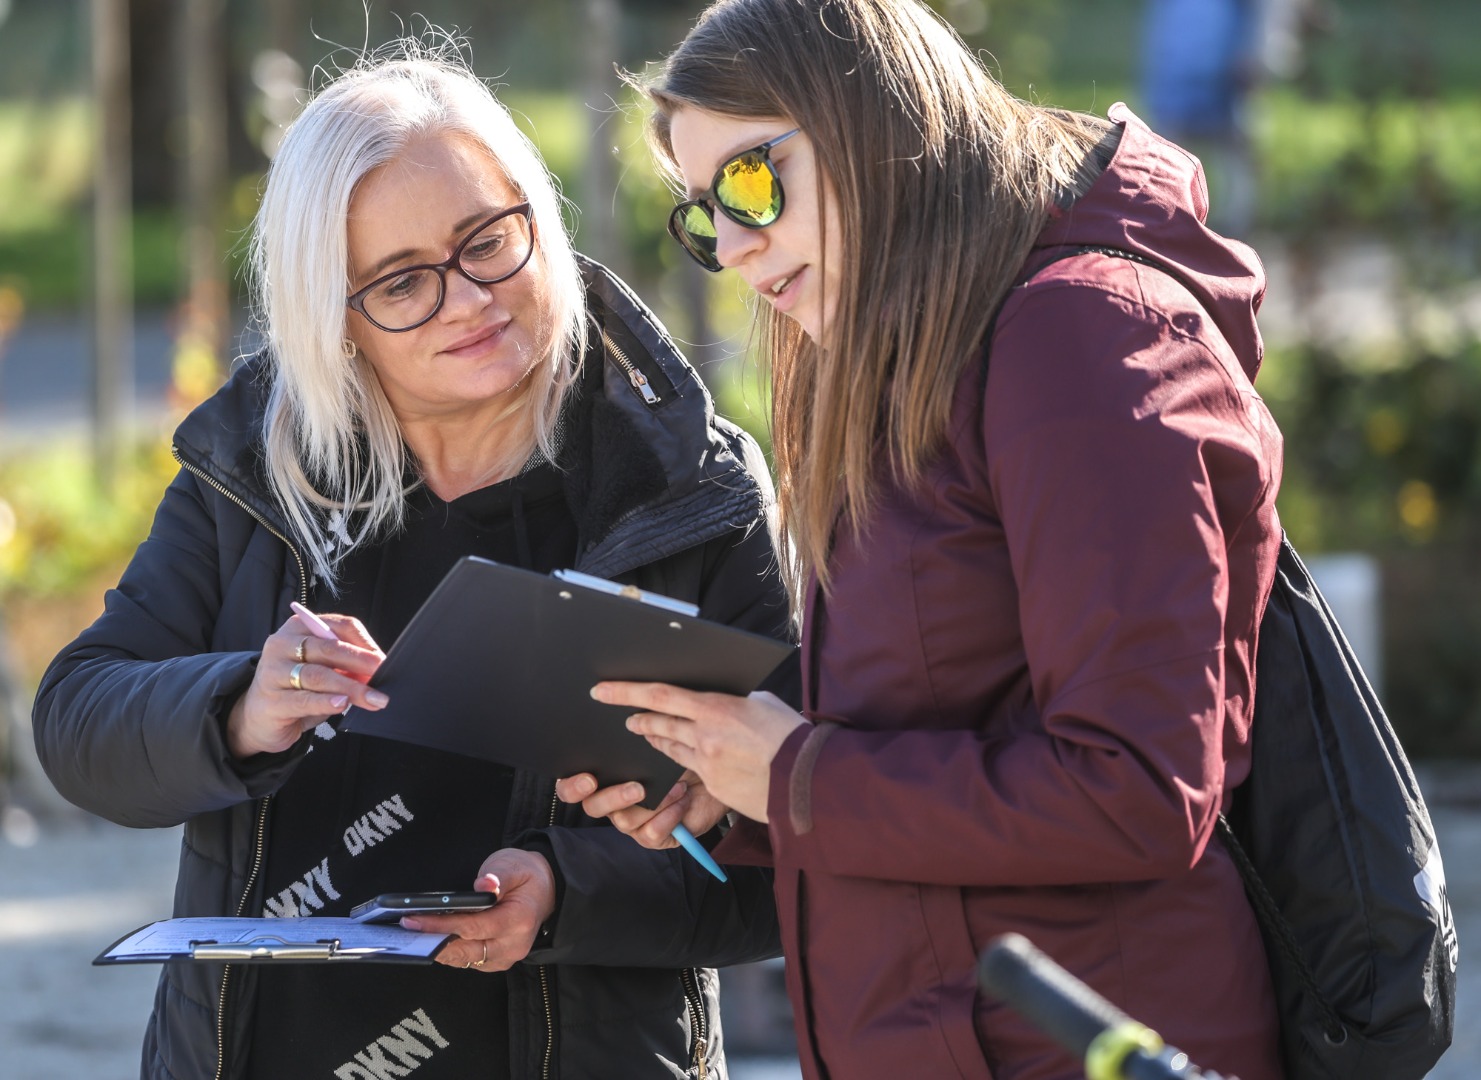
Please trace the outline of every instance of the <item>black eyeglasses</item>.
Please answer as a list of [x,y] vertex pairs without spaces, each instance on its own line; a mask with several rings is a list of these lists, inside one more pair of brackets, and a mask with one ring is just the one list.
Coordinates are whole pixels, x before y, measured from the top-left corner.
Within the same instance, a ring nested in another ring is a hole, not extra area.
[[395,333],[411,331],[434,317],[445,302],[447,271],[456,270],[477,284],[495,284],[516,275],[528,262],[535,246],[531,204],[521,203],[495,214],[478,226],[459,242],[448,259],[440,263],[404,267],[386,274],[347,297],[347,304],[383,331]]
[[695,198],[678,204],[671,213],[668,222],[669,231],[691,257],[708,271],[718,272],[723,268],[717,257],[717,240],[713,212],[716,207],[730,220],[746,228],[759,229],[774,223],[781,215],[784,204],[784,190],[778,173],[770,158],[771,149],[797,134],[801,129],[794,129],[740,153],[719,166],[709,189]]

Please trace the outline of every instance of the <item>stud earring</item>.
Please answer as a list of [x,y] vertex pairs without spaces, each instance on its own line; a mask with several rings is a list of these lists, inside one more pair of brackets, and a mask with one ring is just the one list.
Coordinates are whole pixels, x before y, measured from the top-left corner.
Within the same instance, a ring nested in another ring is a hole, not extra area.
[[342,339],[342,351],[346,360],[354,360],[357,355],[357,348],[354,342],[348,338]]

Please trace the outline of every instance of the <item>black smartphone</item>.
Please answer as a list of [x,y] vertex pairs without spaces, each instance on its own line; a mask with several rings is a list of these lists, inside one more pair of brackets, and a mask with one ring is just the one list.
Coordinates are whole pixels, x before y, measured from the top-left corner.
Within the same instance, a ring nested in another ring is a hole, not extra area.
[[364,922],[395,921],[405,914],[441,914],[475,912],[489,909],[497,903],[497,895],[481,891],[428,891],[424,892],[400,892],[384,893],[355,906],[350,913],[351,919]]

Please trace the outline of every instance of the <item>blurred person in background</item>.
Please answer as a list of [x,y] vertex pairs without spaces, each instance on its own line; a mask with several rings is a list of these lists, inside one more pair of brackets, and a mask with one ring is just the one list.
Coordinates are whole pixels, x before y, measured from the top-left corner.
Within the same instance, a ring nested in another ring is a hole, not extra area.
[[1252,383],[1263,355],[1255,317],[1266,283],[1254,251],[1206,227],[1207,194],[1199,162],[1117,104],[1106,119],[1033,105],[1009,95],[952,32],[916,0],[719,0],[645,87],[656,109],[651,132],[660,164],[686,194],[669,221],[674,236],[706,270],[732,270],[757,294],[756,327],[774,379],[773,430],[781,509],[798,557],[793,596],[803,618],[803,713],[762,692],[744,698],[638,683],[599,683],[593,696],[635,710],[628,724],[694,774],[655,813],[632,805],[642,791],[573,776],[558,791],[656,847],[680,819],[698,831],[733,813],[719,857],[772,865],[804,1076],[1080,1080],[1084,1068],[1008,1004],[977,993],[976,957],[999,934],[1014,930],[1202,1065],[1248,1080],[1278,1080],[1278,1019],[1260,930],[1215,822],[1249,769],[1256,633],[1276,567],[1282,438]]
[[[344,916],[356,902],[390,889],[475,886],[501,896],[488,912],[407,920],[406,926],[456,934],[433,967],[167,963],[145,1039],[142,1075],[151,1078],[381,1077],[669,1077],[725,1071],[715,966],[774,956],[779,946],[768,872],[741,868],[723,885],[685,855],[641,849],[602,821],[554,800],[551,779],[411,745],[338,732],[332,721],[350,705],[375,710],[387,699],[366,685],[390,643],[457,559],[470,553],[541,572],[567,566],[696,602],[704,617],[780,637],[791,625],[772,545],[770,479],[753,440],[715,415],[705,388],[650,312],[611,273],[573,253],[553,181],[534,148],[451,43],[430,35],[395,43],[326,84],[287,131],[269,174],[253,234],[253,282],[268,344],[175,432],[180,470],[102,616],[52,662],[34,705],[36,747],[54,785],[77,805],[129,827],[184,826],[175,916]],[[339,640],[320,640],[288,608],[295,599],[321,609]]]
[[1209,164],[1218,197],[1209,214],[1211,224],[1228,235],[1245,236],[1254,224],[1258,198],[1258,173],[1252,141],[1249,97],[1267,79],[1290,79],[1300,67],[1305,35],[1328,18],[1319,0],[1148,0],[1143,13],[1140,64],[1140,94],[1150,122],[1160,133],[1198,153]]

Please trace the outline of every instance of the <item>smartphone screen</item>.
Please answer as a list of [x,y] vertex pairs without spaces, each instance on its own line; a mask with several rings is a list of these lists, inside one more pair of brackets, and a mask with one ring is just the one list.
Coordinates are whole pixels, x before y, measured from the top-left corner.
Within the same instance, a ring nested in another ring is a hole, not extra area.
[[490,909],[497,901],[496,894],[479,891],[428,891],[383,893],[354,907],[349,914],[352,919],[363,922],[394,921],[407,914],[440,914],[474,912]]

